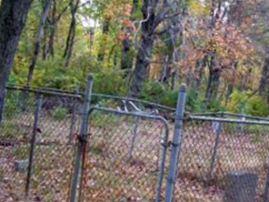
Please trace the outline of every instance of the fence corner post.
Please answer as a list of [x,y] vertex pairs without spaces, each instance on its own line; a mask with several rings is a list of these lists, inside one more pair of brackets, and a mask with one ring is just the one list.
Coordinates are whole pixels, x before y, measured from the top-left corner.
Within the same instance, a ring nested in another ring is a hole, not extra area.
[[176,110],[175,121],[174,134],[172,142],[172,148],[171,152],[169,170],[166,189],[165,200],[167,202],[172,202],[173,198],[174,188],[177,175],[177,171],[179,168],[178,162],[179,162],[181,146],[183,131],[183,124],[184,116],[186,101],[186,85],[182,84],[180,88],[178,97]]
[[91,99],[93,82],[93,78],[90,74],[87,79],[87,84],[84,96],[83,106],[81,116],[82,120],[80,133],[78,139],[78,145],[76,154],[75,165],[71,187],[71,191],[70,200],[72,202],[78,201],[80,193],[80,191],[78,194],[78,188],[81,189],[81,185],[80,183],[83,177],[83,169],[85,154],[87,143],[88,129],[89,115]]

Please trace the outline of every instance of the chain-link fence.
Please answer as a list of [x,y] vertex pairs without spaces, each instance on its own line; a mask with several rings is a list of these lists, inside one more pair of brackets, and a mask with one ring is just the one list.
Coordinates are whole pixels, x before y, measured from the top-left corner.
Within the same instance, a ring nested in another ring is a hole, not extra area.
[[163,197],[163,190],[166,158],[168,137],[168,124],[162,117],[140,114],[121,112],[113,110],[109,110],[102,108],[95,108],[90,117],[90,133],[88,149],[86,153],[86,160],[84,166],[84,170],[83,174],[81,196],[84,201],[153,201],[157,198]]
[[79,96],[67,95],[55,92],[47,92],[16,88],[10,88],[7,92],[3,119],[0,125],[0,195],[0,201],[21,201],[26,200],[41,201],[59,201],[66,200],[69,196],[69,190],[73,165],[74,151],[74,137],[78,132],[79,126],[78,107],[81,103]]
[[202,200],[207,201],[263,201],[265,196],[266,177],[268,172],[269,142],[269,123],[260,121],[248,121],[234,120],[222,118],[208,117],[191,116],[184,121],[184,128],[179,166],[179,170],[178,179],[176,185],[175,199],[179,201],[198,201]]
[[[46,89],[32,89],[17,87],[9,87],[7,93],[4,115],[1,123],[0,144],[0,171],[1,176],[0,185],[0,201],[22,201],[26,200],[35,201],[55,201],[76,200],[80,197],[83,201],[134,200],[155,200],[164,196],[165,169],[169,166],[165,167],[168,137],[168,125],[166,120],[157,114],[169,108],[151,103],[128,98],[95,94],[91,95],[93,105],[98,106],[90,114],[86,113],[86,117],[90,118],[87,127],[92,135],[87,134],[87,147],[84,152],[86,157],[83,163],[83,172],[76,170],[76,166],[82,166],[76,159],[81,147],[83,122],[85,111],[83,104],[82,94],[72,94],[62,91],[54,91]],[[82,184],[74,185],[76,176]],[[73,197],[73,192],[79,192],[81,195]],[[142,110],[134,112],[132,110]]]
[[91,93],[92,83],[90,78],[84,94],[76,92],[72,93],[64,91],[49,89],[34,89],[15,87],[8,88],[3,119],[0,125],[0,201],[121,201],[168,201],[194,201],[225,201],[229,202],[242,201],[268,201],[269,174],[268,170],[269,142],[269,121],[265,118],[248,116],[240,114],[223,113],[212,113],[194,114],[184,113],[186,94],[186,90],[183,86],[179,93],[177,109],[171,108],[140,100]]

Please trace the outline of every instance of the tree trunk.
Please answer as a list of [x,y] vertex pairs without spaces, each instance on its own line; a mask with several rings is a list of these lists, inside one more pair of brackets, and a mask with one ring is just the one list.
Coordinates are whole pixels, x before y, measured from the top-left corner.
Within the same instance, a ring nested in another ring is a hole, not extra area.
[[130,53],[131,46],[131,42],[129,38],[127,38],[123,40],[122,45],[122,49],[121,64],[121,68],[124,72],[123,76],[125,77],[129,75],[131,68],[132,70],[132,57]]
[[[229,100],[230,100],[230,96],[231,96],[234,90],[234,85],[235,79],[233,79],[233,81],[229,83],[227,88],[227,92],[225,96],[225,104],[226,106]],[[232,65],[234,66],[234,70],[237,70],[238,64],[238,62],[236,62]]]
[[48,44],[48,48],[47,51],[48,55],[52,57],[53,59],[54,55],[54,45],[55,33],[57,28],[57,24],[55,22],[55,25],[54,23],[50,29]]
[[4,105],[4,100],[6,93],[6,89],[5,89],[12,67],[16,51],[22,30],[24,28],[28,13],[32,0],[2,0],[0,8],[0,122],[2,121],[2,117]]
[[138,9],[139,1],[137,0],[133,0],[132,14],[134,14]]
[[201,86],[202,79],[203,77],[204,71],[206,64],[207,57],[204,57],[204,58],[197,61],[196,64],[195,72],[194,75],[195,73],[195,78],[193,82],[192,83],[192,88],[197,90],[198,92]]
[[[205,102],[207,108],[211,102],[217,98],[218,91],[219,87],[221,73],[221,69],[217,67],[217,64],[216,51],[214,48],[213,50],[209,52],[206,56],[208,62],[209,74],[207,88],[205,96]],[[221,1],[212,0],[210,14],[211,12],[210,27],[209,27],[211,34],[212,38],[213,38],[215,34],[215,30],[216,22],[219,17],[219,14],[221,5]],[[215,14],[215,9],[217,9],[217,11]]]
[[259,94],[267,99],[268,104],[269,102],[269,56],[267,56],[265,60],[262,72],[262,76],[260,81],[259,90]]
[[40,47],[41,41],[44,35],[44,26],[45,26],[48,15],[50,8],[50,7],[52,0],[46,0],[41,16],[41,20],[39,26],[37,34],[36,39],[34,46],[34,52],[31,63],[29,67],[28,75],[27,80],[27,86],[30,86],[30,84],[32,80],[34,71],[38,57],[40,51]]
[[171,71],[170,62],[171,60],[169,55],[166,55],[165,57],[163,66],[161,76],[159,80],[162,83],[168,85],[168,80],[170,76]]
[[208,85],[207,87],[205,99],[206,99],[206,106],[208,106],[211,102],[217,98],[218,91],[220,82],[221,70],[221,69],[216,67],[216,56],[214,52],[209,58],[209,64],[208,66],[209,70],[209,74]]
[[[124,77],[128,76],[132,68],[133,60],[132,60],[133,58],[130,51],[131,49],[131,43],[130,37],[132,30],[129,29],[131,28],[127,28],[126,31],[126,36],[124,40],[122,42],[122,48],[121,65],[121,69],[124,70]],[[138,7],[138,0],[133,0],[133,4],[131,16],[131,20],[133,20],[133,14],[137,11]]]
[[52,12],[51,13],[51,18],[49,18],[49,28],[50,26],[49,33],[49,38],[47,47],[47,54],[51,57],[53,58],[55,53],[54,48],[55,35],[57,31],[58,23],[60,20],[63,14],[65,13],[69,6],[66,6],[57,16],[57,0],[53,0]]
[[134,76],[131,83],[131,86],[130,91],[131,89],[130,95],[134,97],[137,97],[141,91],[144,83],[148,77],[149,71],[148,67],[149,67],[151,55],[153,47],[154,40],[153,39],[151,36],[143,37],[143,38],[141,42],[141,48],[139,48],[134,72]]
[[[107,33],[108,35],[110,25],[110,21],[108,20],[104,20],[103,24],[102,33],[103,37],[106,37]],[[105,52],[106,46],[105,48],[105,44],[106,43],[102,44],[98,53],[97,59],[99,60],[97,61],[103,61],[105,56]]]
[[44,35],[43,39],[42,52],[42,59],[45,60],[48,58],[48,47],[47,43],[48,33],[49,29],[48,31],[48,24],[47,21],[44,27]]
[[67,67],[69,66],[70,60],[72,55],[74,42],[75,34],[76,25],[76,21],[73,19],[70,26],[68,37],[66,43],[66,47],[64,55],[65,61],[65,65],[63,66]]
[[75,4],[74,5],[74,0],[71,0],[70,4],[71,12],[71,22],[70,24],[68,36],[66,41],[66,45],[63,57],[65,58],[65,67],[68,67],[69,65],[73,50],[74,42],[76,31],[76,15],[80,0],[76,0]]
[[[169,3],[168,2],[170,1],[164,1],[165,3],[164,2],[165,7],[170,7],[172,13],[180,13],[180,15],[176,15],[170,18],[169,19],[167,23],[168,27],[166,31],[165,37],[163,40],[167,46],[168,48],[168,66],[167,71],[168,70],[166,79],[168,83],[170,75],[171,77],[170,73],[171,69],[177,69],[176,64],[179,62],[181,53],[181,46],[184,42],[184,38],[183,33],[184,27],[185,10],[187,9],[187,5],[185,1],[173,1]],[[176,75],[175,76],[179,77],[179,71],[176,71]]]
[[157,3],[155,1],[145,0],[143,2],[142,10],[144,21],[143,21],[141,29],[142,33],[140,45],[137,55],[135,67],[129,93],[131,97],[132,96],[135,97],[139,96],[145,81],[148,77],[149,70],[148,69],[150,62],[153,47],[154,43],[154,35],[155,15],[154,10],[156,6]]
[[50,20],[51,22],[49,30],[49,36],[47,48],[47,54],[53,58],[54,56],[54,43],[55,35],[57,27],[57,24],[59,19],[56,19],[56,11],[57,13],[56,6],[56,1],[54,0],[53,3],[52,11],[51,14],[51,18]]
[[89,34],[90,36],[90,47],[89,45],[90,54],[89,54],[91,58],[92,56],[93,48],[95,37],[95,28],[90,28]]

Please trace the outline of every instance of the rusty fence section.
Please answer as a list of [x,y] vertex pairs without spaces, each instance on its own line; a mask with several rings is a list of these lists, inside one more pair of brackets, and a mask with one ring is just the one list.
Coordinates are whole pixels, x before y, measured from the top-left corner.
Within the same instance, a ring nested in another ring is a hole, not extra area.
[[225,201],[229,202],[242,201],[268,201],[269,195],[269,122],[267,118],[256,117],[229,113],[209,113],[195,114],[185,113],[186,87],[182,86],[179,91],[178,103],[176,109],[140,100],[92,93],[93,79],[89,77],[85,93],[64,91],[52,89],[32,89],[12,86],[7,89],[7,94],[3,120],[0,124],[0,201],[91,201],[95,202],[110,201],[128,201],[132,202],[157,201],[175,202],[188,201]]

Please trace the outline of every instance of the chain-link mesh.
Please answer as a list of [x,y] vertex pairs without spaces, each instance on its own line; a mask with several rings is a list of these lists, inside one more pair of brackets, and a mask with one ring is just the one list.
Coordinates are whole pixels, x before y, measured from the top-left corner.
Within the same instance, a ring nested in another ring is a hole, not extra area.
[[36,198],[42,201],[63,201],[68,200],[71,181],[71,177],[73,173],[73,169],[75,152],[75,137],[79,132],[78,105],[79,103],[77,99],[70,97],[62,97],[53,95],[51,96],[47,95],[42,97],[42,107],[40,111],[34,152],[33,156],[33,172],[31,178],[31,183],[30,194],[34,199]]
[[164,160],[164,151],[166,143],[167,133],[165,124],[159,120],[150,120],[146,118],[134,116],[129,116],[122,114],[116,114],[98,110],[93,112],[90,116],[90,134],[88,149],[84,168],[82,192],[82,200],[87,201],[155,201],[157,194],[158,179],[160,181],[161,164]]
[[[25,200],[26,183],[29,183],[29,193],[28,200],[47,201],[60,201],[67,200],[69,193],[71,172],[73,167],[74,149],[74,144],[76,141],[76,137],[79,132],[80,123],[78,111],[81,104],[77,98],[35,93],[24,91],[8,90],[4,110],[4,118],[0,125],[0,176],[0,193],[0,201],[12,201]],[[32,166],[29,162],[31,154],[29,150],[33,146],[33,155]],[[38,115],[37,128],[34,129],[35,113]],[[37,111],[37,103],[39,98],[41,99],[40,104],[40,110]],[[34,143],[31,141],[35,132],[36,136]],[[29,168],[31,166],[31,173],[28,181]]]
[[25,95],[23,92],[17,91],[8,91],[7,93],[4,111],[3,114],[3,119],[0,125],[0,193],[0,201],[16,201],[21,200],[24,193],[26,179],[28,160],[30,145],[30,140],[33,128],[34,113],[35,107],[35,95],[30,93],[28,94],[28,98],[23,106],[20,102]]
[[174,201],[250,201],[266,201],[269,197],[269,174],[268,170],[269,138],[269,128],[267,119],[247,117],[243,119],[241,115],[228,114],[223,115],[192,116],[184,121],[182,141],[179,145],[173,142],[173,135],[168,133],[168,129],[173,128],[175,123],[168,124],[162,117],[155,115],[167,109],[150,103],[143,103],[107,96],[103,96],[93,101],[93,105],[98,105],[90,115],[88,142],[85,153],[85,160],[82,172],[75,172],[75,157],[79,154],[81,122],[83,111],[81,97],[65,93],[42,92],[22,90],[8,90],[5,104],[3,120],[0,124],[0,201],[25,201],[27,192],[29,201],[64,201],[69,200],[73,179],[75,175],[82,179],[82,184],[77,186],[82,201],[153,201],[157,199],[164,202],[166,186],[171,185],[174,179],[167,179],[170,168],[170,158],[171,148],[180,147],[180,156],[174,195]]
[[221,201],[225,200],[230,201],[262,201],[266,182],[266,177],[268,169],[269,139],[269,125],[246,124],[238,122],[214,121],[214,117],[212,120],[194,119],[184,121],[184,128],[179,167],[178,179],[175,188],[175,201]]

